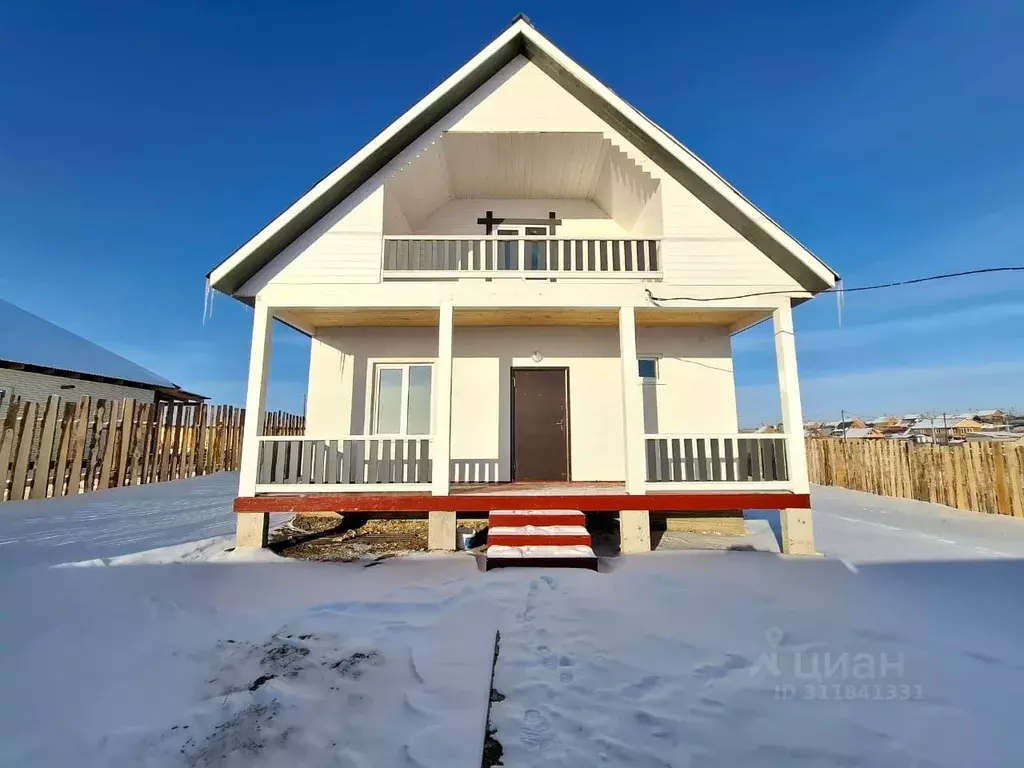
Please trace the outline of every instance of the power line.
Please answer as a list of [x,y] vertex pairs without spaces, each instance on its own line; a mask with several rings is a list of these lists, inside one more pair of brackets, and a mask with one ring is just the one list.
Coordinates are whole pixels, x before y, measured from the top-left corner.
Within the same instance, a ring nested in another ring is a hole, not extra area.
[[[824,290],[818,293],[837,293],[841,294],[897,287],[927,282],[981,274],[1024,271],[1024,266],[1001,267],[985,268],[936,275],[888,283],[848,288],[836,287]],[[683,300],[701,302],[732,300],[764,296],[793,294],[793,290],[781,290],[758,292],[730,296],[708,297],[690,297],[686,296],[664,297],[654,296],[650,290],[646,288],[645,292],[651,301],[664,301]]]

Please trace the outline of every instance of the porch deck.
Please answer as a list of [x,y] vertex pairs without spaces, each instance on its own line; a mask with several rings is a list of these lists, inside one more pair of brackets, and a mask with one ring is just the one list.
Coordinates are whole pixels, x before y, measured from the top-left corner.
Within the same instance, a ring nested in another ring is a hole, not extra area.
[[768,490],[730,491],[722,490],[652,491],[642,494],[627,494],[623,482],[571,482],[512,482],[453,484],[448,495],[433,495],[425,491],[360,492],[270,493],[252,497],[237,497],[234,503],[235,513],[292,513],[315,514],[354,513],[424,513],[435,511],[474,513],[516,509],[549,510],[567,509],[588,512],[619,512],[625,510],[642,510],[662,512],[693,512],[753,509],[810,509],[810,495],[784,491]]

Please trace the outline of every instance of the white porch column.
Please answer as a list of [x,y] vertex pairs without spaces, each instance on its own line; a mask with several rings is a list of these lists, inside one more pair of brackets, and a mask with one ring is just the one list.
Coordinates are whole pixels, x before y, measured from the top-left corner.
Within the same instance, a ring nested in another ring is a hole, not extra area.
[[[635,309],[632,305],[619,308],[619,331],[623,402],[623,431],[625,466],[625,484],[627,494],[644,495],[646,488],[646,469],[644,456],[643,407],[641,384],[639,376],[636,343]],[[650,551],[650,529],[649,510],[621,510],[620,515],[620,549],[622,553]]]
[[[805,494],[809,492],[809,484],[804,439],[804,432],[791,305],[788,300],[773,311],[773,320],[782,420],[786,443],[786,457],[790,484],[794,493]],[[815,554],[812,518],[810,509],[784,509],[780,511],[784,552],[791,554]]]
[[[453,354],[453,304],[445,302],[440,307],[438,333],[438,349],[435,382],[436,391],[435,402],[434,435],[432,449],[432,463],[431,493],[435,496],[448,496],[450,488],[452,364]],[[433,511],[429,513],[428,532],[428,548],[432,550],[453,550],[455,546],[456,513],[452,511]]]
[[[239,496],[254,497],[257,478],[259,443],[258,437],[262,434],[266,402],[267,381],[270,363],[272,318],[270,307],[257,295],[254,304],[254,312],[243,438],[240,466]],[[264,547],[267,543],[269,515],[262,513],[237,513],[236,518],[236,547]]]

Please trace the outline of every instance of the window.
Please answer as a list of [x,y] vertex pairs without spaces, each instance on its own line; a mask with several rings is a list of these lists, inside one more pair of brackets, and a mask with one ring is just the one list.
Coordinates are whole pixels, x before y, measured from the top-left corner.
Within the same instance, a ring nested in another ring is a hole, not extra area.
[[642,379],[657,380],[658,368],[657,359],[653,358],[642,358],[638,360],[638,374]]
[[642,381],[642,389],[644,428],[645,434],[655,434],[659,432],[657,379],[658,375],[658,360],[654,358],[638,358],[638,374]]
[[496,233],[499,238],[497,248],[497,259],[496,268],[499,270],[518,270],[519,241],[514,239],[500,239],[503,237],[518,237],[520,233],[519,229],[498,229]]
[[432,366],[428,364],[388,364],[375,365],[374,390],[373,434],[398,434],[421,435],[429,434],[431,425],[431,392]]
[[[527,270],[546,270],[548,267],[547,261],[548,251],[548,241],[544,240],[527,240],[524,244],[525,246],[524,257],[524,268]],[[526,236],[546,236],[548,231],[546,227],[526,227],[525,232]]]

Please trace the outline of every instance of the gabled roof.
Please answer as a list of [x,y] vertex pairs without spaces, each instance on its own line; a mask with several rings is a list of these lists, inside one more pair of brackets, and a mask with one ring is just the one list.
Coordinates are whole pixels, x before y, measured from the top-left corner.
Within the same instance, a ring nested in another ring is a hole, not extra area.
[[323,217],[517,56],[526,57],[647,155],[810,292],[817,292],[833,286],[838,276],[677,140],[611,91],[534,29],[521,15],[503,33],[338,168],[334,170],[207,275],[213,288],[231,295],[318,220]]
[[157,387],[178,389],[174,383],[96,344],[5,301],[0,300],[0,364],[15,364],[135,383],[153,388]]

